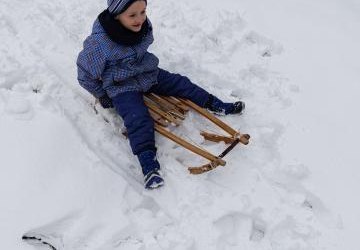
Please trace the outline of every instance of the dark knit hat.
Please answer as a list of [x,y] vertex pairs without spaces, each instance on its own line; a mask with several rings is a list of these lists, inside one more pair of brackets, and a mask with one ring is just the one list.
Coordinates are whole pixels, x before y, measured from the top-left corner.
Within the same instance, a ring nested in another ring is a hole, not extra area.
[[[109,11],[111,15],[115,16],[122,13],[134,2],[140,0],[107,0],[108,8]],[[147,3],[147,1],[145,0],[144,1]]]

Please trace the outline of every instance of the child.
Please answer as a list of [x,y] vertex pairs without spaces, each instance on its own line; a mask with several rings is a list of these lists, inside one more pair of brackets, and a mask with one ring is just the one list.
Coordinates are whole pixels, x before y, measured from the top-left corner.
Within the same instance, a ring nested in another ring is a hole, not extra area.
[[146,189],[152,189],[163,185],[164,181],[159,171],[160,166],[156,156],[156,150],[154,136],[154,123],[143,100],[143,93],[151,92],[159,95],[179,97],[189,99],[198,105],[218,114],[240,114],[245,106],[243,102],[225,103],[193,83],[187,77],[171,73],[158,67],[159,61],[155,55],[146,51],[153,41],[152,25],[146,15],[147,0],[107,0],[108,8],[102,12],[94,22],[92,33],[84,42],[84,48],[79,54],[77,61],[79,84],[98,99],[103,108],[115,108],[117,112],[122,118],[127,129],[129,139],[133,154],[138,157],[144,176],[144,184]]

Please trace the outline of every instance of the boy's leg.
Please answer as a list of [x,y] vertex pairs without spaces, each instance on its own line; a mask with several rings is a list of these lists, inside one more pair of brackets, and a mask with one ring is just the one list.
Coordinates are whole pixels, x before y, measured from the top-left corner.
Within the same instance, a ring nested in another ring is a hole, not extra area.
[[148,108],[145,106],[142,93],[138,92],[126,92],[118,95],[112,99],[115,108],[117,112],[122,118],[126,127],[131,148],[134,154],[138,157],[144,176],[144,180],[145,188],[150,189],[156,188],[163,185],[164,182],[159,172],[160,168],[159,162],[157,160],[154,133],[154,122],[148,111]]
[[200,87],[193,83],[186,77],[178,74],[174,74],[167,71],[159,68],[158,83],[151,87],[149,91],[159,95],[179,97],[183,98],[188,99],[200,106],[205,108],[219,115],[236,114],[240,114],[244,111],[245,106],[244,102],[240,101],[233,103],[225,103],[223,102],[215,96],[210,94],[206,91]]
[[122,118],[126,127],[131,148],[133,153],[137,155],[141,152],[148,150],[156,150],[155,146],[154,127],[154,122],[148,111],[148,109],[145,105],[143,99],[143,94],[140,92],[125,92],[120,94],[113,98],[113,104],[117,112]]
[[204,107],[210,95],[209,93],[200,87],[193,83],[186,77],[179,74],[174,74],[167,71],[159,68],[159,72],[157,80],[158,80],[158,84],[156,84],[150,88],[149,92],[161,95],[178,97],[188,99],[200,106]]

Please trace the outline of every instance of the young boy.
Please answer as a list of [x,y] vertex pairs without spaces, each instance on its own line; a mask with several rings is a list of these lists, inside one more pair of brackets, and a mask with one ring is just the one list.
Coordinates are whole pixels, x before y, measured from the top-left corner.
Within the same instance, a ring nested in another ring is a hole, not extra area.
[[145,188],[150,189],[162,186],[164,182],[159,170],[160,166],[156,156],[156,150],[154,136],[154,123],[143,100],[143,94],[149,92],[161,95],[179,97],[189,99],[198,105],[218,114],[240,114],[245,106],[243,102],[225,103],[193,83],[187,77],[171,73],[158,67],[159,62],[158,58],[147,50],[153,40],[152,25],[146,15],[147,0],[107,0],[108,8],[102,12],[94,22],[92,33],[84,42],[84,48],[79,54],[77,61],[79,84],[99,100],[103,108],[115,108],[117,112],[122,118],[126,127],[132,151],[138,157],[144,176],[144,182]]

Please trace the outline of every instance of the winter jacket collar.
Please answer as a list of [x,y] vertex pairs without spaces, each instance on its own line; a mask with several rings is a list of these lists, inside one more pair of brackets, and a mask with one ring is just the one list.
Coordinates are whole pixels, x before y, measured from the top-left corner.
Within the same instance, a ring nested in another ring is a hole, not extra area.
[[151,31],[149,24],[147,19],[142,26],[141,30],[138,32],[134,32],[126,28],[110,14],[107,9],[99,14],[98,18],[101,25],[111,40],[116,43],[127,46],[131,46],[139,44],[147,34],[149,30]]

